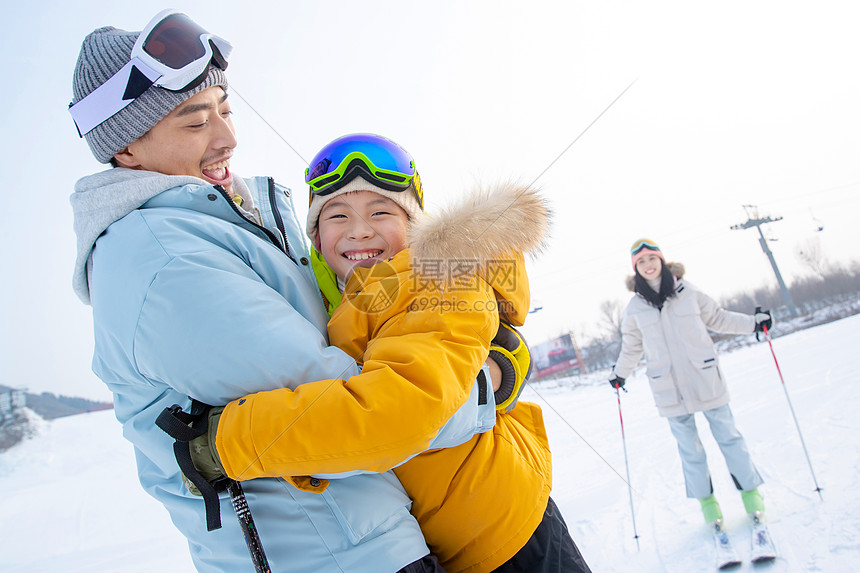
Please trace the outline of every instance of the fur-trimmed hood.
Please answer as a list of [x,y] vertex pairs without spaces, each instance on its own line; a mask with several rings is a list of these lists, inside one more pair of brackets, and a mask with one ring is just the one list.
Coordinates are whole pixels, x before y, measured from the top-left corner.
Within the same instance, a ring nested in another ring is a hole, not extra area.
[[[678,262],[670,262],[665,264],[676,279],[682,279],[685,273],[685,268],[683,264]],[[635,292],[635,274],[633,275],[629,275],[625,280],[625,285],[631,292]]]
[[436,215],[426,215],[416,220],[410,230],[408,242],[413,269],[429,281],[443,288],[470,277],[478,276],[487,281],[495,291],[500,317],[516,326],[522,325],[530,307],[530,289],[525,267],[524,254],[535,255],[543,249],[548,236],[551,212],[545,199],[533,188],[508,182],[491,188],[476,188],[462,200],[442,210]]
[[434,215],[428,214],[415,221],[409,232],[408,245],[414,261],[438,261],[442,268],[453,269],[456,262],[467,263],[483,268],[487,262],[512,252],[519,252],[535,255],[545,247],[551,218],[551,211],[546,200],[532,187],[511,183],[506,183],[488,188],[476,188],[457,203],[444,208]]

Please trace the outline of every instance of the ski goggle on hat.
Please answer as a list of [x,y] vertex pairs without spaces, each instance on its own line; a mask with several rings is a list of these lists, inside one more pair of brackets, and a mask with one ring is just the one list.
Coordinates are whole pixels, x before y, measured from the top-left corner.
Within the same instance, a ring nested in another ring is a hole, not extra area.
[[168,9],[157,14],[142,31],[134,44],[129,62],[104,83],[69,108],[81,137],[123,109],[153,85],[167,90],[181,93],[200,85],[206,78],[210,62],[223,70],[227,68],[227,59],[232,50],[232,45],[225,40],[206,31],[184,14]]
[[638,260],[648,255],[655,255],[665,262],[665,258],[660,248],[654,240],[643,238],[634,242],[631,248],[631,258],[632,264],[635,270]]
[[631,248],[631,255],[635,255],[646,249],[654,251],[659,251],[661,250],[655,241],[646,238],[642,238],[634,242]]
[[373,134],[351,134],[336,139],[320,150],[312,160],[305,172],[305,180],[310,188],[310,202],[314,195],[323,196],[331,194],[359,175],[381,188],[393,192],[401,192],[412,189],[420,207],[424,208],[423,193],[419,176],[415,168],[414,161],[408,152],[392,140]]

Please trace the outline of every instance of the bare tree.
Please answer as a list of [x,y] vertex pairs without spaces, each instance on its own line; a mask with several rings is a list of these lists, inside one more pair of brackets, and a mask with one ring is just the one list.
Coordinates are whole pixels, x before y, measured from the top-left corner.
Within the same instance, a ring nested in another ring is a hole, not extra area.
[[831,265],[824,254],[819,237],[814,236],[799,244],[795,253],[796,258],[808,269],[814,273],[817,277],[823,278],[831,269]]
[[604,337],[610,342],[616,341],[621,339],[621,324],[623,317],[624,309],[624,305],[617,300],[606,300],[599,305],[600,317],[598,325]]

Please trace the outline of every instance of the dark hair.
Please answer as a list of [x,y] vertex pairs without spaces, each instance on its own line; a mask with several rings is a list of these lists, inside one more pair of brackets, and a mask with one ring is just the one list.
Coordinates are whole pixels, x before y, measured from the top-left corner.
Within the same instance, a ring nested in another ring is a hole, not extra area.
[[634,291],[645,299],[648,303],[661,310],[665,301],[669,298],[675,295],[675,283],[673,274],[664,261],[660,258],[661,268],[661,279],[659,292],[655,292],[648,283],[641,275],[637,268],[634,272]]

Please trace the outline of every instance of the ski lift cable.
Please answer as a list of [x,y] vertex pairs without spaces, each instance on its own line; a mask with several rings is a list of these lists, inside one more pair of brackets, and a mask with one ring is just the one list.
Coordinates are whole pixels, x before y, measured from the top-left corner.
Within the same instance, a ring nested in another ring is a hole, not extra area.
[[[533,183],[539,179],[582,137],[638,80],[637,78],[621,91],[612,102],[611,101],[601,113],[597,115],[563,151],[534,179]],[[309,163],[288,140],[283,136],[278,131],[236,88],[235,86],[231,86],[231,91],[244,102],[253,113],[258,116],[271,131],[286,144],[305,165]],[[676,231],[670,231],[669,235],[679,232],[683,232],[687,229],[683,229]],[[566,269],[561,269],[548,274],[553,274],[564,271]],[[595,261],[604,257],[602,255],[593,259]]]
[[265,119],[236,89],[235,86],[231,85],[229,90],[238,97],[273,131],[299,158],[307,167],[308,162],[275,128],[272,124]]
[[[621,91],[568,145],[564,150],[543,169],[531,182],[527,187],[532,187],[569,149],[598,121],[632,86],[637,80],[637,78]],[[492,221],[489,221],[484,230],[476,234],[478,240],[490,227],[492,227],[501,216],[501,214]],[[502,210],[507,211],[525,191],[524,189],[514,197],[508,206]]]
[[[541,400],[545,404],[594,452],[624,483],[632,488],[627,480],[601,455],[559,412],[553,406],[535,387],[534,384],[527,384],[527,388],[531,389]],[[634,489],[633,490],[639,496],[639,492]]]
[[[573,274],[567,276],[573,276],[579,280],[594,277],[596,269],[615,269],[619,266],[613,261],[617,253],[597,252],[597,254],[586,259],[582,259],[568,265],[561,265],[551,270],[532,274],[534,279],[540,279],[557,275],[561,273],[570,273],[573,267]],[[664,237],[670,237],[693,230],[703,230],[705,231],[680,242],[685,246],[695,245],[711,240],[716,236],[723,233],[725,224],[721,222],[712,223],[713,228],[708,229],[708,224],[693,226],[660,234]],[[594,247],[590,252],[595,253],[598,247]],[[559,285],[559,287],[569,288],[569,285]],[[577,270],[586,266],[588,270]]]
[[823,231],[825,227],[824,221],[813,212],[813,208],[819,212],[831,210],[837,208],[842,212],[846,209],[846,205],[860,201],[860,196],[852,196],[846,198],[827,203],[817,203],[814,205],[808,205],[785,209],[781,211],[785,217],[794,216],[796,221],[808,218],[812,220],[814,226],[813,231],[817,233]]
[[813,205],[808,205],[785,209],[780,212],[786,214],[797,214],[807,212],[811,207],[820,211],[836,207],[843,209],[846,204],[856,202],[860,199],[860,195],[851,196],[829,202],[817,203]]
[[617,102],[639,79],[636,78],[626,87],[600,112],[571,142],[568,146],[535,177],[530,185],[534,185],[571,147]]
[[822,221],[816,217],[812,209],[810,207],[809,212],[811,217],[814,223],[816,232],[820,232],[824,230],[824,227]]
[[848,183],[840,185],[799,194],[787,197],[783,197],[765,202],[766,205],[780,203],[814,195],[844,190],[854,186],[860,185],[860,181],[856,181]]

